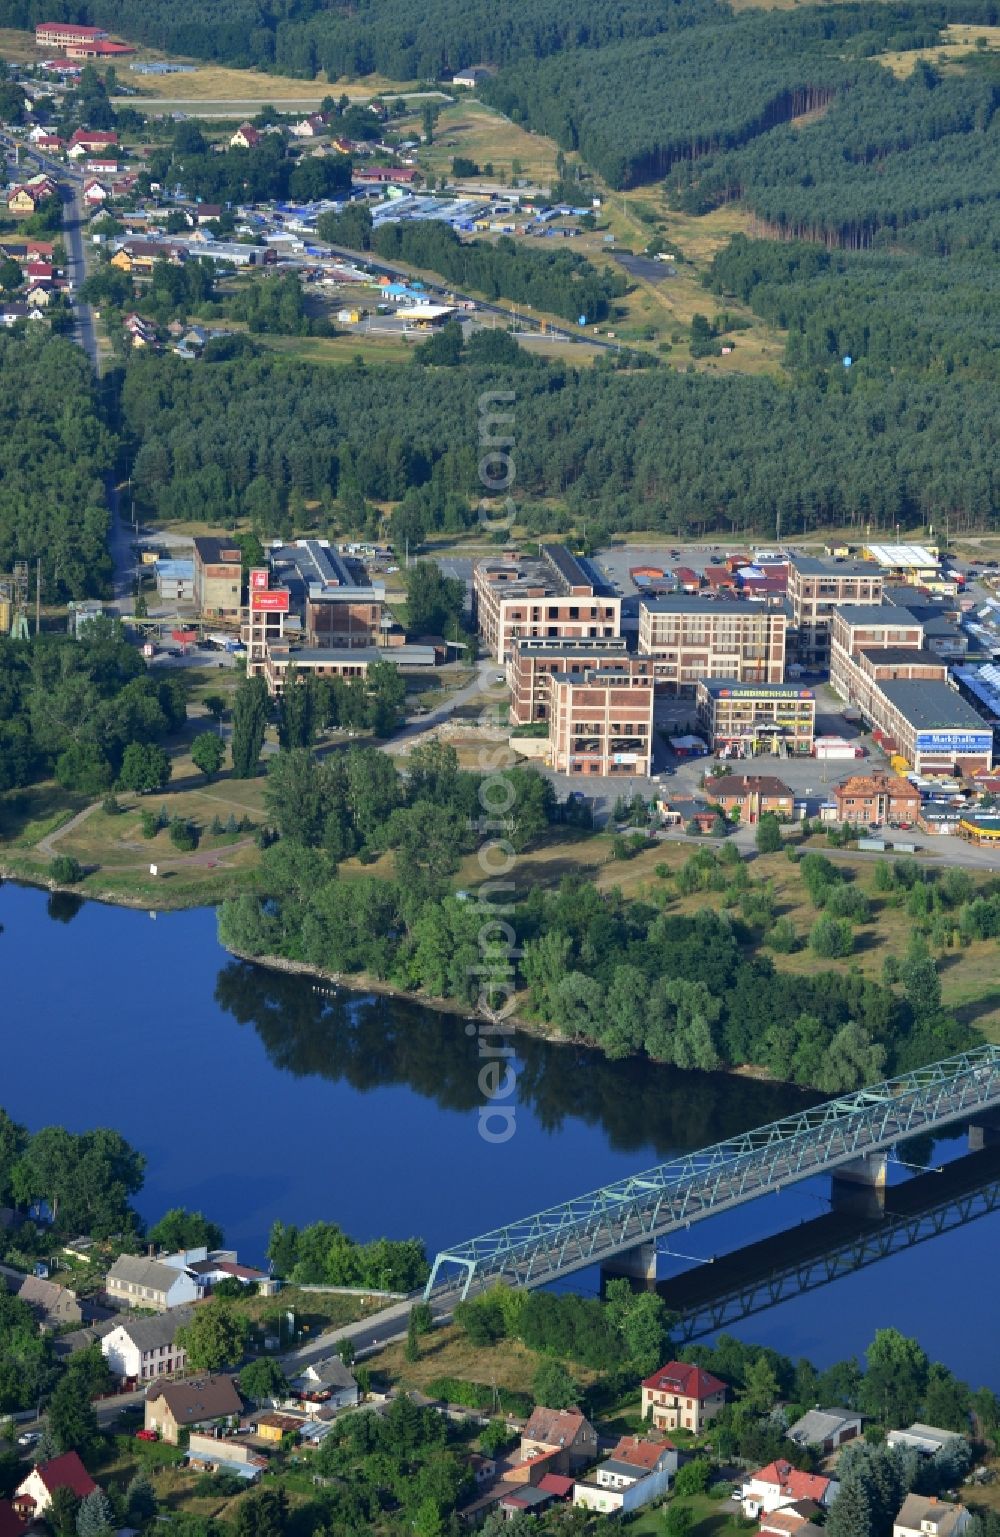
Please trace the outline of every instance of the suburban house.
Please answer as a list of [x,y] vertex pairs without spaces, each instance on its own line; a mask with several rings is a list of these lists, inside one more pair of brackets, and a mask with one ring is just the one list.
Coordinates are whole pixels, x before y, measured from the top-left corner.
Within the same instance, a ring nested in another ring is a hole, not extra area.
[[121,1255],[106,1274],[105,1289],[109,1299],[133,1306],[161,1311],[195,1302],[201,1297],[203,1289],[198,1281],[184,1269],[161,1260],[139,1256]]
[[356,1405],[360,1398],[357,1383],[351,1370],[336,1355],[311,1363],[292,1383],[293,1392],[298,1399],[310,1403],[321,1403],[335,1409]]
[[90,206],[96,207],[104,203],[109,195],[107,187],[99,180],[95,178],[90,178],[84,183],[83,196],[84,202]]
[[971,1513],[961,1504],[953,1505],[934,1498],[911,1493],[907,1497],[893,1524],[893,1537],[956,1537],[965,1530],[971,1520]]
[[244,122],[235,132],[229,141],[230,147],[241,148],[249,150],[255,147],[260,143],[261,135],[250,123]]
[[742,1487],[742,1508],[744,1515],[751,1519],[778,1511],[803,1500],[811,1501],[821,1508],[827,1508],[839,1492],[839,1482],[825,1476],[803,1472],[783,1459],[779,1459],[756,1472]]
[[49,178],[43,176],[13,187],[7,195],[7,208],[10,213],[21,215],[30,215],[37,211],[41,204],[54,195],[55,186]]
[[30,1521],[44,1515],[52,1503],[52,1497],[57,1489],[68,1488],[80,1499],[84,1499],[97,1488],[76,1452],[70,1451],[44,1463],[39,1463],[15,1490],[12,1503],[23,1519]]
[[666,1494],[678,1465],[678,1450],[666,1439],[642,1439],[637,1436],[623,1436],[607,1459],[599,1464],[593,1476],[574,1485],[573,1505],[604,1513],[628,1513]]
[[30,1306],[42,1328],[56,1328],[68,1324],[82,1324],[84,1320],[84,1309],[75,1292],[66,1287],[35,1276],[27,1276],[18,1291],[18,1298]]
[[171,1383],[154,1382],[146,1392],[144,1428],[157,1431],[164,1441],[177,1445],[181,1430],[211,1425],[243,1414],[243,1405],[232,1378],[224,1375],[210,1375]]
[[71,158],[78,159],[85,155],[101,154],[118,146],[118,135],[112,131],[97,131],[81,128],[75,131],[71,137],[67,149],[67,155]]
[[823,1410],[817,1409],[806,1413],[788,1429],[787,1438],[801,1446],[812,1446],[826,1456],[848,1441],[861,1435],[862,1419],[860,1415],[848,1410],[837,1408]]
[[594,1427],[579,1410],[554,1410],[539,1406],[534,1409],[522,1433],[520,1444],[520,1462],[525,1462],[544,1454],[558,1454],[553,1461],[566,1466],[549,1467],[548,1471],[569,1471],[594,1460],[597,1453],[597,1436]]
[[739,775],[726,775],[706,779],[704,789],[709,801],[720,806],[728,816],[737,817],[742,824],[756,825],[764,814],[772,814],[791,821],[794,813],[794,796],[792,790],[778,778],[770,775]]
[[815,1522],[814,1518],[820,1515],[819,1507],[813,1501],[801,1500],[769,1514],[761,1515],[759,1529],[760,1537],[820,1537],[823,1528]]
[[302,138],[313,138],[323,134],[327,126],[326,119],[319,113],[308,116],[292,126],[291,131],[292,135]]
[[112,1371],[123,1381],[139,1383],[182,1370],[186,1363],[186,1352],[176,1341],[177,1330],[191,1320],[191,1309],[181,1307],[152,1318],[139,1318],[121,1322],[101,1339],[101,1350]]
[[304,1422],[299,1418],[275,1412],[265,1412],[255,1419],[255,1433],[260,1439],[277,1444],[281,1442],[285,1435],[299,1436]]
[[183,1262],[204,1288],[209,1290],[224,1280],[237,1279],[246,1287],[268,1280],[266,1273],[256,1268],[240,1265],[238,1261],[237,1252],[233,1250],[222,1250],[208,1251],[205,1247],[186,1251],[181,1255],[171,1256],[169,1262]]
[[480,84],[492,77],[492,71],[484,66],[470,66],[460,71],[452,76],[452,84],[474,89]]
[[158,261],[165,261],[177,266],[187,257],[184,248],[168,242],[129,240],[122,244],[111,258],[110,265],[131,275],[142,276],[151,276]]
[[642,1382],[642,1418],[650,1418],[657,1429],[664,1430],[685,1428],[698,1433],[720,1412],[725,1402],[726,1384],[700,1367],[672,1360]]

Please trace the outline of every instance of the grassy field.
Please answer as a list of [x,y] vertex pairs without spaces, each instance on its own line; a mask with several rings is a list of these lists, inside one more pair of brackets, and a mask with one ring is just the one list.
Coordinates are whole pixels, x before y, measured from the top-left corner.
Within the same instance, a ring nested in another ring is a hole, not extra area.
[[396,333],[375,331],[348,331],[333,337],[290,337],[262,335],[254,339],[269,350],[296,360],[317,364],[338,365],[348,364],[359,356],[372,363],[405,363],[412,358],[414,347],[421,338],[416,337],[406,338]]
[[921,60],[950,69],[960,68],[962,60],[972,51],[984,50],[992,52],[1000,49],[1000,26],[976,25],[953,23],[942,28],[942,44],[929,48],[888,52],[875,56],[900,79],[909,76]]
[[[452,1324],[436,1329],[422,1339],[419,1361],[406,1362],[403,1343],[392,1345],[371,1358],[370,1365],[394,1384],[424,1391],[436,1377],[449,1376],[515,1391],[529,1392],[540,1357],[517,1340],[505,1339],[485,1350],[481,1346],[473,1345],[462,1331]],[[600,1374],[573,1363],[573,1375],[585,1387]]]
[[[452,158],[458,156],[472,160],[481,166],[488,161],[493,164],[495,181],[502,173],[511,181],[515,160],[520,164],[519,175],[534,183],[549,184],[555,179],[557,147],[552,140],[518,126],[500,113],[470,97],[443,109],[438,118],[432,144],[420,150],[420,163],[430,174],[451,176]],[[419,118],[415,118],[407,125],[419,132],[421,126]]]

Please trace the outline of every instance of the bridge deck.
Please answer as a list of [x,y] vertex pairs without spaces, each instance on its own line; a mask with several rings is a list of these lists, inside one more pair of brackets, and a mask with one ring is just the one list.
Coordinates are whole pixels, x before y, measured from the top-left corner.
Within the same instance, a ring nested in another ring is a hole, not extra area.
[[593,1191],[438,1253],[424,1293],[428,1299],[456,1291],[456,1277],[438,1283],[442,1267],[458,1267],[465,1272],[460,1295],[499,1281],[526,1287],[540,1286],[765,1194],[889,1147],[910,1136],[939,1129],[1000,1104],[1000,1048],[987,1045],[827,1102]]

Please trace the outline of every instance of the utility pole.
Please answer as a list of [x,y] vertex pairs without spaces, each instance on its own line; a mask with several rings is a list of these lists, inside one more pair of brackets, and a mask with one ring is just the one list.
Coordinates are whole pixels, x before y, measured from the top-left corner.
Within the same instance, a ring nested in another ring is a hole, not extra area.
[[37,639],[40,632],[40,599],[41,577],[41,559],[39,556],[36,563],[36,592],[35,615],[35,634]]

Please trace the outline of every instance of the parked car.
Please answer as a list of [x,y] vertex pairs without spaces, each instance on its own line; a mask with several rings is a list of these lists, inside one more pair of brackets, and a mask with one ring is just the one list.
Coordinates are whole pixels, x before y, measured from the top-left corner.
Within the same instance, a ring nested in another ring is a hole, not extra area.
[[25,1431],[17,1437],[17,1444],[22,1447],[27,1448],[31,1447],[38,1443],[40,1439],[40,1432],[34,1431]]
[[155,1430],[143,1428],[136,1431],[135,1438],[147,1442],[154,1442],[158,1440],[158,1434]]

